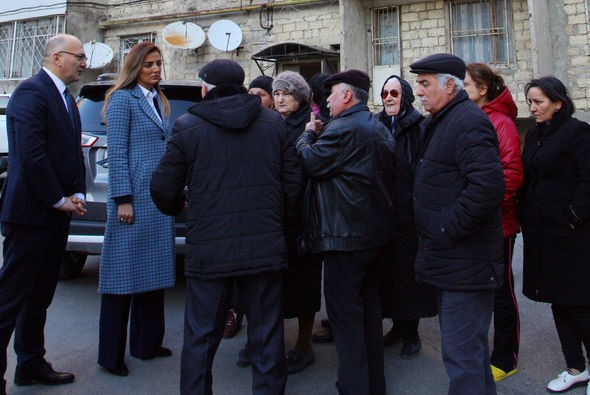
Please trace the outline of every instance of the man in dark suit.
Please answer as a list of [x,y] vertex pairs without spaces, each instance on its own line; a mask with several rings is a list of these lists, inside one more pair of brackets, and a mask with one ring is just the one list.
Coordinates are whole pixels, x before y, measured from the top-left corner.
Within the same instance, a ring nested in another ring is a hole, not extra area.
[[60,34],[47,41],[43,56],[43,68],[34,76],[20,83],[12,95],[7,108],[7,126],[9,146],[9,170],[0,201],[0,220],[4,243],[4,260],[0,275],[0,395],[6,394],[4,375],[7,367],[6,351],[11,335],[15,331],[14,346],[17,356],[17,364],[14,381],[16,385],[47,384],[60,384],[72,382],[75,377],[69,373],[56,372],[44,358],[44,327],[47,309],[52,301],[67,240],[71,213],[83,215],[85,211],[85,173],[81,148],[81,127],[79,114],[74,100],[67,89],[67,85],[79,79],[87,64],[83,44],[75,36]]

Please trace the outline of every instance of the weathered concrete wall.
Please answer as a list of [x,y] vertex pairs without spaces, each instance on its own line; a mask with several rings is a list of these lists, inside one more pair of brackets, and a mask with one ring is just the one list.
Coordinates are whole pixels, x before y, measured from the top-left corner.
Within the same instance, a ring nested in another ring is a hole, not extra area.
[[[402,53],[401,62],[402,76],[414,84],[415,75],[408,72],[410,64],[417,60],[434,53],[441,52],[450,52],[450,44],[448,38],[449,23],[446,3],[442,0],[437,0],[401,5],[401,31]],[[522,89],[532,76],[532,64],[530,38],[530,30],[528,9],[526,0],[514,0],[512,3],[514,48],[515,58],[514,63],[494,69],[502,74],[518,105],[520,117],[528,117],[528,111]]]
[[[563,29],[558,29],[557,33],[554,37],[550,30],[548,22],[551,20],[551,24],[555,23],[559,24],[558,20],[564,21],[563,14],[563,9],[560,10],[554,7],[550,14],[549,3],[555,4],[558,2],[545,0],[528,0],[528,7],[530,18],[531,39],[532,45],[533,72],[535,76],[550,74],[554,69],[554,60],[552,44],[553,40],[559,41],[562,34]],[[551,13],[551,19],[548,17]]]
[[16,85],[22,80],[0,80],[0,92],[5,93],[12,93],[16,87]]
[[[340,15],[338,5],[328,1],[314,1],[286,2],[286,6],[281,6],[282,1],[276,1],[273,10],[273,28],[269,31],[260,27],[260,5],[267,1],[206,1],[206,10],[198,10],[193,1],[175,1],[169,0],[151,4],[149,14],[141,10],[145,5],[115,5],[121,1],[111,3],[110,17],[107,23],[108,29],[105,33],[105,41],[119,54],[120,37],[152,32],[156,32],[156,43],[163,51],[165,67],[165,79],[195,79],[200,68],[212,59],[228,58],[240,63],[246,73],[246,82],[254,78],[261,73],[251,56],[269,46],[284,42],[295,42],[330,49],[332,45],[340,45],[340,33],[337,28]],[[168,45],[162,39],[161,32],[167,24],[180,20],[197,23],[206,33],[213,22],[222,19],[230,19],[239,25],[244,36],[239,51],[225,52],[216,49],[206,40],[204,45],[196,50],[177,49]],[[162,15],[167,17],[173,12],[180,14],[207,10],[207,14],[191,17],[142,22],[129,16]],[[259,6],[255,9],[249,8],[240,11],[240,3]],[[118,71],[118,60],[110,66],[109,71]],[[122,19],[125,23],[119,24]]]
[[[93,40],[101,41],[103,39],[102,32],[99,28],[99,21],[105,17],[107,8],[107,0],[92,0],[92,6],[86,6],[81,3],[72,4],[68,6],[66,14],[66,25],[65,32],[79,37],[83,43]],[[75,96],[81,83],[88,81],[95,80],[101,70],[93,71],[89,70],[84,73],[80,82],[71,85],[70,89]],[[12,92],[21,80],[0,80],[0,92]]]
[[590,122],[590,41],[589,22],[586,18],[585,0],[560,0],[550,2],[551,18],[551,35],[553,39],[552,44],[555,61],[554,75],[562,80],[568,89],[577,110],[575,116],[586,121]]
[[370,45],[370,37],[368,33],[368,26],[370,26],[370,15],[367,8],[360,2],[342,0],[340,4],[341,17],[339,27],[341,31],[342,38],[341,55],[341,69],[359,69],[367,72],[369,67],[368,60],[368,45]]
[[[83,43],[94,41],[101,42],[105,41],[103,32],[99,27],[99,23],[106,17],[107,9],[107,0],[93,0],[95,6],[91,7],[86,6],[80,3],[76,3],[68,6],[66,17],[66,33],[77,36]],[[102,69],[87,69],[82,76],[81,80],[77,83],[71,84],[70,89],[75,96],[83,83],[96,80],[97,76],[105,71]],[[99,6],[104,4],[104,7]]]
[[[76,3],[68,5],[67,32],[78,36],[85,42],[102,39],[116,51],[113,63],[101,70],[86,72],[82,81],[94,80],[100,72],[116,72],[119,66],[119,48],[121,36],[136,35],[152,32],[156,34],[156,44],[163,49],[165,64],[165,77],[169,79],[195,79],[200,66],[216,58],[231,58],[239,62],[246,71],[246,81],[250,80],[260,73],[251,56],[269,46],[283,42],[297,42],[329,49],[341,47],[341,68],[357,68],[369,71],[371,7],[400,6],[401,74],[413,84],[415,75],[409,73],[409,64],[434,52],[449,52],[448,32],[449,24],[445,0],[420,1],[416,0],[342,0],[338,2],[325,0],[213,0],[196,2],[192,0],[163,0],[159,2],[131,4],[126,0],[93,0],[93,3],[106,4],[105,8]],[[512,0],[514,49],[514,62],[498,69],[504,77],[517,102],[520,118],[529,116],[523,90],[524,86],[531,78],[551,74],[561,79],[569,89],[581,119],[590,120],[590,39],[585,0]],[[173,48],[162,41],[161,32],[167,24],[181,20],[196,23],[206,31],[212,23],[220,19],[231,19],[241,27],[244,39],[238,52],[222,52],[212,47],[208,41],[196,51]],[[273,7],[273,28],[268,32],[260,26],[260,7],[269,4]],[[0,91],[11,92],[18,81],[0,81]]]

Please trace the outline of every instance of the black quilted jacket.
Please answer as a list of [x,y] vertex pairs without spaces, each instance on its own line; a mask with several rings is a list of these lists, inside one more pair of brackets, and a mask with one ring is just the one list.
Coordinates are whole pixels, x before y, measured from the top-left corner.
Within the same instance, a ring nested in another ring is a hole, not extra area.
[[496,133],[486,114],[469,99],[465,91],[461,91],[446,107],[434,117],[428,117],[422,124],[428,145],[423,152],[416,168],[414,187],[414,211],[419,245],[415,268],[418,279],[443,289],[462,290],[494,289],[502,282],[503,237],[501,225],[501,206],[504,190],[504,177],[499,157]]
[[183,187],[188,184],[188,199],[185,270],[187,276],[206,278],[219,278],[279,270],[287,265],[287,253],[285,241],[285,229],[295,217],[296,201],[301,189],[301,173],[294,146],[289,142],[284,121],[278,113],[260,107],[260,98],[253,95],[218,92],[218,87],[209,92],[204,101],[197,104],[176,121],[166,152],[151,179],[152,197],[159,209],[170,215],[180,213],[184,202]]

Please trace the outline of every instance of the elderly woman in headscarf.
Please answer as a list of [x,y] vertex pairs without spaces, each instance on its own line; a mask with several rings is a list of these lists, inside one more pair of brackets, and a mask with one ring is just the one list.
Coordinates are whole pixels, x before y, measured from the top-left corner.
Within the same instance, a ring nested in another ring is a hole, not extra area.
[[381,301],[383,317],[393,319],[393,327],[384,337],[384,345],[388,346],[402,341],[401,358],[408,359],[415,357],[422,348],[418,332],[419,318],[435,316],[437,311],[436,293],[432,287],[415,282],[414,265],[418,241],[414,221],[412,198],[414,171],[420,148],[420,123],[424,117],[412,104],[415,99],[410,84],[398,76],[392,75],[385,81],[381,90],[381,96],[384,109],[374,116],[391,131],[395,141],[396,167],[394,186],[394,212],[395,224],[389,260],[384,269],[381,291]]

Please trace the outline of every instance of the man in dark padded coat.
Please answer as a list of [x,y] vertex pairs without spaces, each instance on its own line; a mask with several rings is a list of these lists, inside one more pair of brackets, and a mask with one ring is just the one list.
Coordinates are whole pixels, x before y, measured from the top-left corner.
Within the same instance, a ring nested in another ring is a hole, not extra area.
[[286,383],[286,372],[283,333],[282,286],[282,270],[287,264],[287,253],[284,234],[285,226],[296,213],[295,205],[301,186],[301,173],[293,143],[289,143],[284,122],[279,114],[261,106],[260,97],[247,94],[243,86],[244,70],[231,60],[214,60],[201,69],[198,76],[203,80],[202,95],[204,99],[176,121],[165,154],[151,179],[151,191],[155,204],[166,214],[175,215],[181,212],[185,203],[184,186],[188,185],[188,200],[185,269],[187,279],[184,342],[181,360],[181,394],[211,394],[213,358],[222,337],[232,289],[236,283],[248,320],[248,358],[252,365],[252,393],[257,394],[283,394]]
[[369,76],[358,70],[348,70],[331,76],[324,83],[331,91],[328,102],[332,119],[325,126],[313,116],[297,143],[297,149],[302,161],[304,172],[309,179],[304,199],[306,232],[306,240],[312,252],[322,252],[324,261],[324,290],[327,310],[339,359],[337,387],[341,394],[364,394],[385,395],[381,308],[379,302],[379,284],[393,225],[393,197],[394,145],[392,136],[385,126],[373,118],[366,104],[370,85]]
[[429,116],[423,123],[423,144],[415,174],[414,191],[414,211],[419,244],[415,270],[418,279],[437,288],[443,361],[450,380],[448,394],[496,394],[495,384],[491,372],[488,344],[488,334],[494,301],[494,293],[502,278],[503,238],[501,223],[501,205],[504,189],[503,173],[499,157],[496,133],[486,114],[470,100],[463,87],[465,64],[460,58],[449,54],[434,54],[412,64],[410,72],[418,74],[416,92]]

